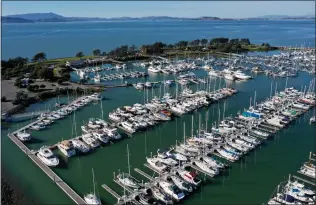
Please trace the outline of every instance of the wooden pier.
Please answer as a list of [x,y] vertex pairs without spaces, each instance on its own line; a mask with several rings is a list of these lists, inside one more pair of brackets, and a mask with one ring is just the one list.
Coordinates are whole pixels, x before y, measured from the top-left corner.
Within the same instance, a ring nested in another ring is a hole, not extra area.
[[153,178],[149,175],[141,170],[137,168],[134,169],[134,170],[141,175],[148,179],[148,180],[152,181],[155,179]]
[[107,191],[113,196],[117,199],[120,199],[122,197],[118,194],[108,186],[106,184],[102,184],[102,188],[103,188]]
[[[86,204],[86,202],[72,189],[56,174],[46,165],[40,161],[40,159],[33,153],[19,140],[12,134],[14,133],[7,134],[9,135],[7,136],[30,158],[39,168],[41,168],[43,172],[61,188],[76,204]],[[22,130],[26,128],[24,128],[19,129]]]
[[126,186],[119,181],[115,179],[112,180],[124,189],[130,193],[131,193],[135,192],[130,188]]
[[146,163],[145,162],[144,166],[150,169],[156,173],[160,175],[164,173],[157,170],[148,164]]

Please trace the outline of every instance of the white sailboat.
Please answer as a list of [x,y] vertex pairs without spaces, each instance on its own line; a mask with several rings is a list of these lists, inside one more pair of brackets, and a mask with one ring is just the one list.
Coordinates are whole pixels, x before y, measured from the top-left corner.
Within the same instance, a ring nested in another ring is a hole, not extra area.
[[94,177],[94,172],[92,167],[93,183],[94,192],[92,193],[86,194],[84,197],[85,202],[88,204],[101,204],[101,200],[96,196],[95,189],[96,185]]

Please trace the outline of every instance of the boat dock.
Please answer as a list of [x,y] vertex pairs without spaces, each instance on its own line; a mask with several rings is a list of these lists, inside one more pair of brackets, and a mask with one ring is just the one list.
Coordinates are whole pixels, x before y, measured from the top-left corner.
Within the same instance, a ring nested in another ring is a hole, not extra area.
[[299,170],[297,172],[305,176],[313,179],[314,180],[316,180],[316,178],[311,177],[313,176],[308,175],[303,172]]
[[137,168],[133,169],[138,173],[146,178],[151,181],[152,181],[155,179],[149,175],[141,170]]
[[300,177],[298,177],[294,175],[289,175],[289,177],[292,177],[296,179],[304,182],[313,186],[316,186],[316,183],[309,181]]
[[117,199],[120,199],[122,197],[118,194],[108,186],[106,184],[102,184],[102,188],[103,188],[107,191],[114,197]]
[[[76,204],[86,204],[86,202],[72,189],[56,174],[47,166],[43,163],[40,160],[37,156],[33,153],[19,140],[12,134],[14,133],[11,133],[7,135],[30,159],[52,180],[72,199]],[[22,127],[20,130],[23,129]]]
[[150,169],[156,173],[160,175],[164,173],[160,172],[148,164],[146,163],[145,162],[144,166]]
[[135,191],[129,188],[130,187],[125,186],[119,181],[115,179],[112,180],[124,189],[130,193],[133,193]]

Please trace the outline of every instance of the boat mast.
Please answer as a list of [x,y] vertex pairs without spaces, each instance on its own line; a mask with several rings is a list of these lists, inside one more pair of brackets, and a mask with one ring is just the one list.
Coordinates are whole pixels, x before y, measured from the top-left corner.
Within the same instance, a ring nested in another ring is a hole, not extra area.
[[184,123],[184,132],[183,130],[184,136],[183,135],[184,140],[184,146],[186,144],[185,137],[185,121]]
[[225,109],[226,105],[225,107],[226,101],[225,99],[223,106],[224,107],[223,110],[223,121],[225,117]]
[[130,176],[130,161],[129,156],[130,156],[129,152],[129,148],[127,143],[127,153],[128,167],[128,173]]
[[273,82],[271,80],[270,93],[270,101],[272,97],[272,90],[273,84],[272,86]]
[[199,113],[199,123],[198,134],[200,134],[201,126],[201,115]]
[[94,171],[92,167],[93,182],[94,194],[95,196],[95,180]]
[[101,113],[101,117],[102,121],[104,119],[103,116],[104,118],[103,107],[103,103],[101,99],[101,107],[100,105]]
[[194,124],[194,116],[192,114],[192,119],[191,132],[191,137],[193,137],[194,131],[193,132]]
[[256,106],[256,91],[255,89],[254,100],[254,104],[253,102],[254,109]]

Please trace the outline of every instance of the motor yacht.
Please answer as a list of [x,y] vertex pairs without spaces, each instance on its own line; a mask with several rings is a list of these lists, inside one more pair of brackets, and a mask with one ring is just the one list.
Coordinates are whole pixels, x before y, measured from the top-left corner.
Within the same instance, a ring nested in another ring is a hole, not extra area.
[[180,189],[183,191],[188,192],[192,192],[193,190],[193,188],[190,183],[187,182],[181,178],[177,176],[172,174],[173,175],[171,175],[167,178],[170,178],[175,185]]
[[131,133],[135,133],[136,131],[136,130],[133,123],[131,123],[127,121],[123,121],[122,123],[121,121],[121,124],[127,131]]
[[166,154],[167,156],[172,158],[177,161],[183,162],[188,161],[188,158],[185,156],[181,154],[176,152],[172,152],[172,150],[170,150],[166,152]]
[[150,66],[148,68],[148,72],[157,73],[158,73],[162,70],[158,67]]
[[92,137],[94,137],[100,141],[101,142],[105,144],[107,144],[109,142],[109,138],[104,131],[100,130],[99,130],[95,132],[90,133],[94,136]]
[[154,187],[151,188],[153,196],[153,197],[162,202],[165,204],[173,204],[172,198],[168,195],[162,192],[160,188],[154,186]]
[[211,157],[205,156],[203,156],[198,159],[201,160],[205,162],[210,165],[210,166],[215,167],[219,169],[223,169],[225,168],[225,164],[222,163],[215,159]]
[[15,135],[19,140],[23,142],[28,141],[30,141],[32,137],[31,138],[31,134],[27,133],[24,129],[24,131],[16,133]]
[[111,126],[107,126],[103,128],[103,130],[106,134],[108,136],[111,138],[115,139],[116,140],[121,139],[122,136],[120,134],[117,129],[117,128]]
[[38,123],[36,124],[35,124],[29,127],[30,129],[35,130],[41,130],[47,127],[44,126],[46,125],[42,125]]
[[202,181],[196,176],[198,176],[196,172],[191,172],[184,170],[178,170],[177,172],[181,178],[188,182],[189,183],[195,185],[193,186],[198,186],[200,185]]
[[159,159],[155,158],[150,158],[146,157],[147,161],[149,164],[151,166],[155,169],[160,172],[164,171],[167,167],[167,166],[162,163],[161,162]]
[[158,155],[156,158],[162,163],[169,166],[175,166],[179,163],[178,162],[170,157],[166,156]]
[[235,72],[234,73],[235,78],[243,80],[247,80],[251,78],[251,76],[245,74],[239,70]]
[[231,153],[226,150],[221,148],[217,148],[216,150],[220,155],[229,160],[233,161],[237,161],[239,158],[238,156]]
[[204,161],[196,160],[195,160],[191,162],[205,172],[213,176],[218,175],[219,173],[219,172],[218,168],[212,167],[210,167],[210,165]]
[[235,81],[235,76],[231,74],[224,74],[224,78],[227,80],[233,81],[234,79]]
[[71,140],[65,140],[61,142],[57,145],[59,149],[65,156],[70,157],[74,156],[76,153],[75,147],[74,146]]
[[178,201],[184,198],[185,196],[184,194],[177,186],[165,181],[159,181],[158,183],[159,187],[161,187],[164,192],[172,197],[174,200]]
[[78,139],[73,139],[72,142],[75,149],[82,153],[86,153],[90,151],[90,150],[89,146],[80,140]]
[[96,147],[100,146],[100,144],[98,140],[92,136],[93,135],[89,133],[87,134],[82,135],[82,137],[81,137],[83,141],[84,142],[92,148],[96,148]]
[[48,147],[43,147],[41,148],[40,148],[37,154],[36,154],[39,159],[45,164],[50,167],[54,167],[58,166],[59,162],[59,160],[54,154]]

